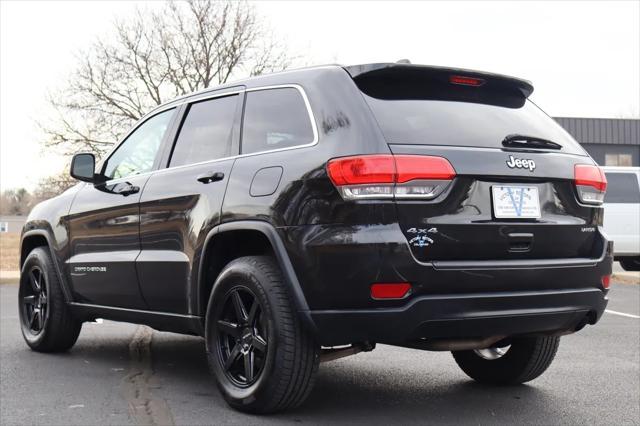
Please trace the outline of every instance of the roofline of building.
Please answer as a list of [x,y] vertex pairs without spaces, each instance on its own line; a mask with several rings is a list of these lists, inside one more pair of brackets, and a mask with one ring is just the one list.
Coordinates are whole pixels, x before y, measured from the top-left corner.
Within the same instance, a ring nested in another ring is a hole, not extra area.
[[640,117],[634,118],[628,118],[614,117],[610,118],[606,117],[585,117],[565,116],[552,116],[552,118],[557,119],[574,119],[595,120],[627,120],[640,121]]

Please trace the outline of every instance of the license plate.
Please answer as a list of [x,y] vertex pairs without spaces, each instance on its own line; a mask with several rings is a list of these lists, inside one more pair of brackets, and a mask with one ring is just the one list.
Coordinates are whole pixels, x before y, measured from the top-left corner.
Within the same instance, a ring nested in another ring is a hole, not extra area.
[[492,186],[493,207],[495,218],[540,218],[540,205],[537,187],[527,186]]

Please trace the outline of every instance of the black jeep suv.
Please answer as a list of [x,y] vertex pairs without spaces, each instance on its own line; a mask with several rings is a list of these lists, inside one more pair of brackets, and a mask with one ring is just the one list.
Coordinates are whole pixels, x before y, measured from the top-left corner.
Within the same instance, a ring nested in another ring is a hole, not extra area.
[[562,336],[597,322],[606,308],[613,249],[601,229],[606,178],[582,147],[528,99],[533,89],[529,82],[506,76],[467,70],[405,64],[371,64],[350,67],[324,66],[257,77],[192,94],[162,105],[142,119],[96,168],[92,154],[75,154],[70,174],[84,182],[34,208],[24,228],[21,247],[20,316],[24,338],[32,349],[44,352],[68,350],[76,341],[83,322],[101,318],[145,324],[157,329],[203,336],[215,382],[231,407],[250,412],[271,412],[297,406],[309,395],[319,362],[373,349],[377,343],[451,352],[463,371],[477,381],[505,384],[521,383],[537,377],[550,365]]

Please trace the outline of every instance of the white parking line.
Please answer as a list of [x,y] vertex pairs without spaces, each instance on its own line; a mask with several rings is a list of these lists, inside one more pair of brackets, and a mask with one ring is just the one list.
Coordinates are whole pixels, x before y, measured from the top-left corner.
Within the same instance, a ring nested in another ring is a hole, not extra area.
[[617,315],[631,318],[640,319],[640,316],[636,315],[619,312],[611,310],[605,310],[605,312]]

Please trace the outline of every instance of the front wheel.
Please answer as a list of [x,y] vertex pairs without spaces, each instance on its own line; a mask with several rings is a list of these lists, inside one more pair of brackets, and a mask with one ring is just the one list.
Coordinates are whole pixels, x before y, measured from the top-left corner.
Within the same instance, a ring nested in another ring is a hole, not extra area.
[[214,285],[207,309],[205,334],[208,362],[221,392],[229,405],[241,411],[256,413],[268,413],[296,407],[306,399],[313,385],[319,359],[319,347],[300,323],[287,291],[281,272],[272,258],[265,256],[251,256],[237,259],[228,264],[220,274]]
[[18,295],[19,313],[23,337],[30,348],[39,352],[61,352],[70,349],[75,343],[81,330],[82,322],[73,317],[63,295],[61,284],[54,268],[53,261],[47,249],[42,247],[38,247],[29,253],[22,268]]
[[553,360],[558,349],[560,337],[555,336],[551,337],[543,336],[541,337],[530,337],[513,339],[510,346],[476,350],[454,351],[453,356],[458,365],[468,376],[481,383],[502,384],[506,385],[523,383],[534,379],[541,375],[549,366]]

